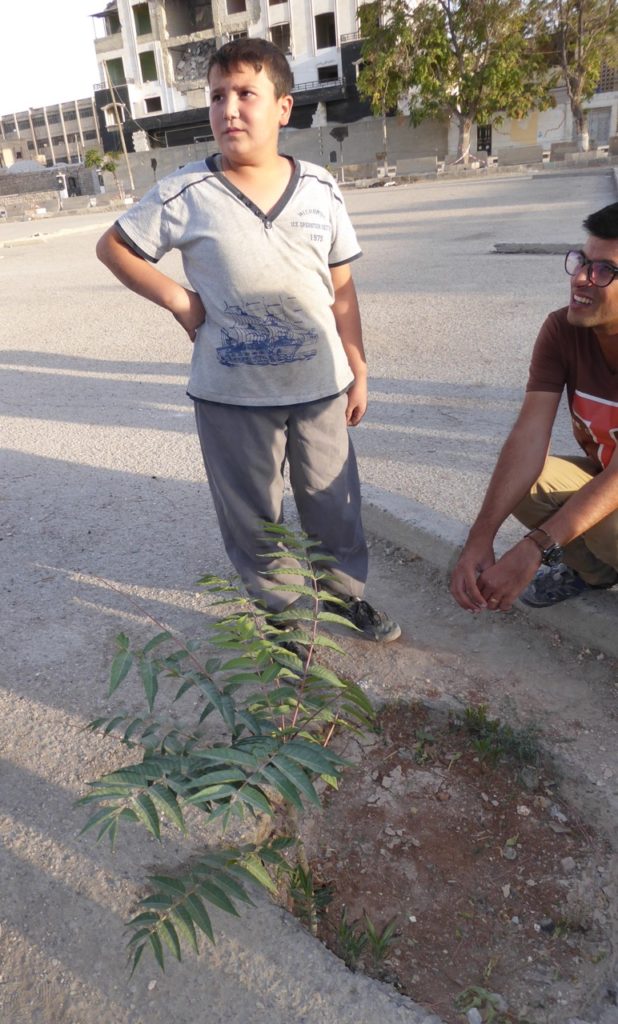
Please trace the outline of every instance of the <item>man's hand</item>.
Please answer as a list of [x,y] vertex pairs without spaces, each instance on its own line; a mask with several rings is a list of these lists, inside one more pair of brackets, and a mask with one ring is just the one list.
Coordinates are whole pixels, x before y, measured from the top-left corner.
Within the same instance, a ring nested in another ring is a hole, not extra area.
[[366,411],[368,402],[368,395],[367,380],[365,376],[359,379],[356,379],[350,388],[347,393],[346,422],[348,426],[355,426],[359,424],[363,417]]
[[452,574],[450,589],[453,596],[462,608],[470,611],[477,612],[486,608],[486,601],[478,586],[478,580],[481,574],[495,564],[495,557],[492,543],[484,540],[474,541],[469,540],[463,550]]
[[174,317],[184,329],[193,343],[199,327],[203,324],[206,318],[206,312],[199,294],[191,290],[178,286],[178,294],[174,296],[174,303],[171,311]]
[[476,583],[488,610],[508,611],[513,603],[534,577],[540,566],[539,549],[532,541],[523,539],[501,557],[494,565],[483,571]]

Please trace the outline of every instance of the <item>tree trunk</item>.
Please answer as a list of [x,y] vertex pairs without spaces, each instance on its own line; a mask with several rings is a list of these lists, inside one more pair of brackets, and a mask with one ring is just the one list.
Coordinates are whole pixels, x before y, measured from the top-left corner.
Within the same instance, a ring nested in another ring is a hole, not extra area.
[[387,118],[385,105],[383,102],[382,111],[382,127],[383,141],[384,163],[384,176],[386,181],[388,175],[388,168],[389,164],[388,157],[388,141]]
[[589,148],[588,115],[587,111],[583,109],[580,103],[572,101],[573,129],[574,138],[577,143],[578,151],[587,152]]
[[457,158],[457,162],[460,162],[467,166],[470,158],[470,139],[472,124],[472,119],[458,113],[457,117],[459,132]]

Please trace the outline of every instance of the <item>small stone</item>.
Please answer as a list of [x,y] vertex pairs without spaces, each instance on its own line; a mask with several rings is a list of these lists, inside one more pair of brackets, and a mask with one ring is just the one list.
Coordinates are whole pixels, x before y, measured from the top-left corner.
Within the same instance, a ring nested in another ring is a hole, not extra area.
[[148,991],[153,991],[157,986],[157,981],[155,980],[151,980],[148,984]]
[[506,899],[510,897],[511,889],[510,884],[506,884],[502,886],[502,893],[504,898]]
[[388,776],[385,776],[382,780],[382,787],[386,789],[390,789],[392,785],[393,780]]
[[520,778],[523,785],[529,792],[533,792],[538,788],[539,782],[539,773],[537,769],[531,766],[525,766],[520,773]]
[[514,861],[517,857],[517,852],[514,847],[510,846],[505,846],[502,851],[502,856],[506,859],[510,861]]
[[508,1004],[505,998],[501,994],[497,993],[490,993],[490,997],[494,1005],[494,1008],[500,1013],[506,1013],[508,1010]]
[[572,857],[568,856],[561,860],[561,866],[566,875],[572,873],[576,868],[576,862]]
[[478,1009],[474,1007],[467,1011],[467,1018],[468,1024],[483,1024],[483,1019]]
[[520,816],[525,817],[530,815],[530,810],[527,806],[522,804],[517,806],[517,814]]
[[558,805],[554,803],[549,806],[549,815],[554,819],[562,824],[566,823],[569,819],[567,817],[558,806]]
[[548,934],[552,934],[555,930],[555,925],[554,921],[550,918],[544,918],[539,922],[539,926],[542,931]]
[[520,925],[520,918],[516,915],[511,918],[511,923],[515,925]]

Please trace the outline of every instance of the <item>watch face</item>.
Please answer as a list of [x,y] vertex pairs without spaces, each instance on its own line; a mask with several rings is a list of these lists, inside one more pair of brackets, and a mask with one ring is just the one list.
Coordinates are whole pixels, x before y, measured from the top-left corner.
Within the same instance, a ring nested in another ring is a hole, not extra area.
[[544,550],[542,558],[542,563],[551,567],[555,566],[561,562],[563,554],[562,548],[557,544],[552,544],[551,546]]

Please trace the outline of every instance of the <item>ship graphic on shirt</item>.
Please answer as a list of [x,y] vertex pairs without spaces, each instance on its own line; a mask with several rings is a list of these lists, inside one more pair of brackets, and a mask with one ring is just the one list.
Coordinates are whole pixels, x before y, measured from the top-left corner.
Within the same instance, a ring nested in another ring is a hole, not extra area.
[[269,304],[251,303],[252,309],[226,304],[225,313],[232,322],[232,326],[221,328],[222,345],[216,349],[219,362],[225,366],[252,365],[276,365],[311,359],[316,355],[318,334],[315,330],[305,327],[286,318],[281,303]]

